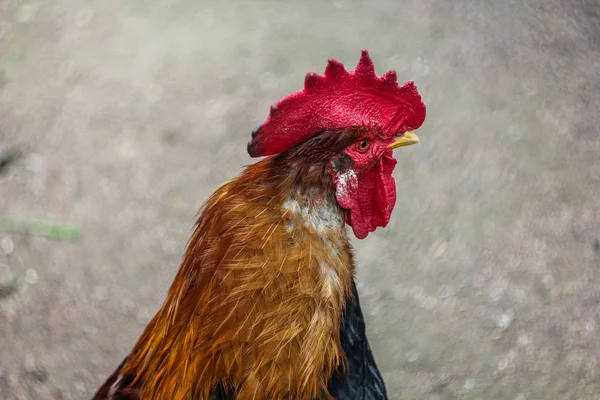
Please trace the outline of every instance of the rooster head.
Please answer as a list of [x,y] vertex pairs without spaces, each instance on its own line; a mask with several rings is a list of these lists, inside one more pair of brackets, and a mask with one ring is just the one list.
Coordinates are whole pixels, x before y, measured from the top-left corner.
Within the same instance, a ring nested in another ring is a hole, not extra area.
[[341,63],[330,59],[323,76],[312,73],[306,75],[304,89],[289,95],[272,105],[267,120],[252,132],[252,138],[248,145],[248,152],[252,158],[276,154],[307,144],[319,135],[337,133],[340,139],[329,149],[320,154],[328,154],[328,169],[332,177],[337,201],[341,207],[347,210],[347,220],[357,238],[362,239],[377,228],[388,224],[396,199],[395,183],[392,173],[397,161],[392,157],[392,149],[418,143],[420,139],[411,131],[420,127],[425,119],[426,109],[413,81],[398,86],[395,70],[390,71],[381,76],[375,74],[373,63],[367,51],[363,50],[357,66],[354,71],[347,71]]

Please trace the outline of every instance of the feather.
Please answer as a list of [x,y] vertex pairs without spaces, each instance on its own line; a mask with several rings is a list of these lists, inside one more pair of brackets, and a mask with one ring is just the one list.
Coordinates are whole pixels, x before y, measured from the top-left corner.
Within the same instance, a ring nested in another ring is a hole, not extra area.
[[[99,390],[94,400],[120,399],[173,400],[202,399],[295,399],[300,400],[331,399],[337,394],[368,393],[355,382],[374,382],[381,397],[358,397],[366,399],[385,398],[385,390],[368,347],[353,279],[354,269],[353,257],[345,226],[345,213],[336,200],[334,184],[328,168],[331,153],[348,141],[341,135],[326,135],[302,148],[265,159],[248,167],[236,178],[218,188],[203,206],[180,267],[162,306],[148,325],[129,355]],[[366,357],[366,365],[361,364],[360,357]]]

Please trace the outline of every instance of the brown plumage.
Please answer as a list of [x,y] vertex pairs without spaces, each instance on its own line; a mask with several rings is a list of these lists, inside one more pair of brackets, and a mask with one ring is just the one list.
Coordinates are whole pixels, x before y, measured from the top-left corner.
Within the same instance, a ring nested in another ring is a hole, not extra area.
[[[309,142],[294,152],[266,159],[249,167],[237,178],[223,185],[206,202],[178,273],[163,306],[143,333],[122,371],[124,375],[136,376],[145,399],[165,399],[208,398],[210,391],[219,384],[235,388],[239,399],[282,399],[292,395],[297,399],[327,398],[327,381],[335,368],[343,361],[339,341],[341,315],[354,271],[350,247],[343,223],[344,214],[335,199],[332,180],[327,171],[329,155],[354,137],[352,133],[345,137],[335,134]],[[306,217],[315,211],[332,214],[321,232],[317,224],[306,223]]]

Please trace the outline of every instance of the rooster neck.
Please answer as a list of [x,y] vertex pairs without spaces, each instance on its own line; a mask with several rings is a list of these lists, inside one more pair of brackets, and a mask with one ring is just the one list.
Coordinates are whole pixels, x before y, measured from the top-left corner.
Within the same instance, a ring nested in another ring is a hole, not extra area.
[[284,223],[285,231],[289,236],[288,240],[297,248],[309,249],[306,268],[311,269],[320,277],[321,296],[329,303],[335,303],[336,309],[344,302],[354,270],[351,249],[345,226],[345,210],[341,208],[336,199],[333,181],[326,164],[318,163],[300,168],[293,164],[289,171],[291,184],[281,199],[281,217]]
[[330,234],[335,234],[343,236],[346,240],[344,217],[344,211],[337,202],[332,187],[323,183],[322,179],[308,179],[300,181],[296,178],[296,183],[292,185],[288,195],[284,196],[282,206],[285,216],[290,216],[286,220],[286,231],[291,232],[298,228],[302,227],[324,238]]
[[344,211],[336,201],[333,182],[325,164],[282,165],[281,159],[267,158],[247,168],[241,175],[219,188],[206,202],[178,273],[160,310],[147,327],[122,370],[125,376],[135,376],[145,398],[184,400],[195,394],[204,399],[219,383],[234,388],[238,399],[269,398],[329,398],[327,384],[334,371],[346,361],[341,344],[340,333],[346,301],[351,295],[353,268],[352,253],[346,232]]

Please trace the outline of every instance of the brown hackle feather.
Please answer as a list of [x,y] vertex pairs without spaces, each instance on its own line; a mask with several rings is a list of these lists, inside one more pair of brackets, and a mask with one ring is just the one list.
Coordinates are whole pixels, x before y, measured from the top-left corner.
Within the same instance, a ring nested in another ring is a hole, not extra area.
[[[161,308],[142,334],[121,371],[124,376],[135,376],[132,386],[139,387],[143,399],[156,400],[208,399],[217,385],[234,391],[237,399],[330,399],[326,386],[334,370],[345,361],[340,345],[339,330],[346,298],[350,295],[351,282],[354,271],[352,254],[344,225],[344,213],[335,200],[333,184],[327,168],[331,154],[361,133],[351,132],[346,135],[323,135],[298,148],[278,156],[269,157],[249,167],[237,178],[221,186],[205,203],[175,279]],[[341,224],[321,229],[307,222],[307,217],[296,205],[306,211],[326,207],[339,217]]]

